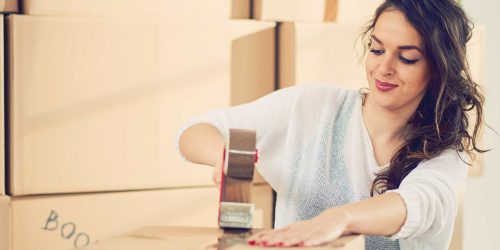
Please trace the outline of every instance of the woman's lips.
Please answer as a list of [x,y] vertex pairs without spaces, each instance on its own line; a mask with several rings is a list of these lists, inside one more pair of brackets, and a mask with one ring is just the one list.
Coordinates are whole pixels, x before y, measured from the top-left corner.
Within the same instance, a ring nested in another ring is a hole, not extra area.
[[397,85],[392,84],[385,82],[383,82],[376,79],[375,82],[375,84],[378,90],[385,92],[389,91],[399,86]]

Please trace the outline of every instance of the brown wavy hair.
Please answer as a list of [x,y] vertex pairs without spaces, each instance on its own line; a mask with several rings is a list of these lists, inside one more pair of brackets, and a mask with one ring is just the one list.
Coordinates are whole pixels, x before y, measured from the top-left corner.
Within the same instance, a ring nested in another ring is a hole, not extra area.
[[[368,23],[361,36],[365,44],[369,44],[369,35],[373,30],[380,15],[386,11],[397,10],[403,13],[422,38],[422,47],[424,55],[429,63],[431,77],[427,90],[415,113],[408,123],[409,131],[405,136],[405,141],[392,158],[389,167],[377,174],[372,184],[371,195],[393,189],[397,189],[402,181],[421,161],[430,159],[449,149],[467,153],[473,160],[476,153],[487,152],[478,148],[478,137],[483,120],[483,106],[484,98],[478,85],[472,80],[466,56],[466,45],[472,34],[473,25],[460,6],[453,0],[387,0],[378,7],[372,20]],[[476,115],[474,120],[469,120],[472,114]],[[472,133],[469,132],[469,126],[473,126]]]

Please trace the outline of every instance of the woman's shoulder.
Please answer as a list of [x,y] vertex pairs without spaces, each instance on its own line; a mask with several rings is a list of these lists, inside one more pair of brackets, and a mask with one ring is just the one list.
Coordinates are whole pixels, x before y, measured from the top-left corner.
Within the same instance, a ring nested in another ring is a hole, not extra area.
[[326,100],[335,101],[341,101],[349,97],[355,96],[359,96],[358,91],[353,89],[349,89],[332,84],[300,84],[295,86],[286,87],[276,91],[288,95],[294,95],[298,99],[306,99],[310,101],[322,101]]
[[457,181],[461,181],[466,175],[468,171],[470,159],[467,153],[458,151],[453,149],[447,149],[438,155],[428,160],[422,161],[419,165],[415,170],[432,171],[436,171],[441,173]]

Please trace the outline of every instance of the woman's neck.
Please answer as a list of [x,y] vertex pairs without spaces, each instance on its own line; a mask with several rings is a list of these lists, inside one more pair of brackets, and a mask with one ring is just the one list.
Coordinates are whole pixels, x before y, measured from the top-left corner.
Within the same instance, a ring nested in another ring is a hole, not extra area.
[[371,141],[377,162],[381,165],[384,165],[388,163],[396,151],[404,142],[404,138],[408,122],[414,112],[414,111],[406,109],[407,110],[390,110],[381,106],[377,105],[369,100],[368,96],[366,96],[362,114],[363,120]]

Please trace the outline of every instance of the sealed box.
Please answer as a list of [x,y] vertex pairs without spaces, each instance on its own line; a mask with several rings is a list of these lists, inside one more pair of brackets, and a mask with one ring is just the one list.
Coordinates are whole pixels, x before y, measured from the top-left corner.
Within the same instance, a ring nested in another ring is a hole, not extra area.
[[[0,197],[0,247],[11,242],[12,248],[0,248],[12,250],[52,249],[78,249],[95,242],[126,233],[132,230],[143,226],[156,224],[167,225],[201,227],[217,227],[219,192],[215,187],[200,187],[194,188],[103,193],[18,197],[10,198],[6,196]],[[266,197],[255,198],[256,214],[254,224],[257,228],[264,226],[263,215],[270,212],[265,210],[268,205],[261,203]],[[254,192],[252,196],[261,195],[267,195],[262,192]],[[272,203],[270,193],[265,203]]]
[[224,0],[210,1],[188,0],[179,1],[173,0],[143,0],[139,1],[135,0],[23,0],[22,13],[30,15],[67,16],[102,16],[127,16],[146,17],[150,16],[170,18],[224,19],[231,18],[250,18],[250,0]]
[[[113,250],[132,250],[139,249],[160,250],[167,249],[190,250],[215,250],[219,249],[236,250],[249,250],[270,249],[265,247],[251,246],[246,244],[243,234],[226,234],[221,230],[217,228],[183,227],[153,226],[148,226],[131,232],[127,234],[97,243],[84,249],[90,250],[98,250],[102,249]],[[317,250],[360,250],[365,249],[364,236],[360,235],[353,235],[351,236],[345,236],[325,245],[313,247],[295,247],[292,249],[306,250],[304,249]],[[254,230],[250,233],[258,232],[258,230]]]
[[375,10],[383,1],[379,0],[254,0],[253,9],[254,18],[261,20],[266,20],[290,22],[328,22],[351,23],[362,23],[372,18]]
[[274,54],[275,24],[250,21],[205,21],[125,18],[77,18],[10,15],[8,19],[9,30],[10,96],[10,194],[15,195],[65,193],[208,185],[212,184],[211,167],[199,166],[183,161],[173,146],[175,136],[182,125],[190,118],[210,110],[251,101],[274,90]]

